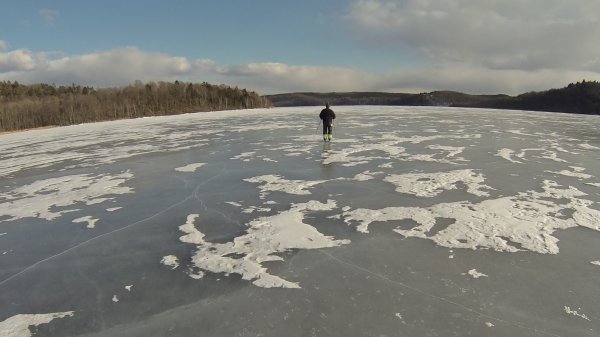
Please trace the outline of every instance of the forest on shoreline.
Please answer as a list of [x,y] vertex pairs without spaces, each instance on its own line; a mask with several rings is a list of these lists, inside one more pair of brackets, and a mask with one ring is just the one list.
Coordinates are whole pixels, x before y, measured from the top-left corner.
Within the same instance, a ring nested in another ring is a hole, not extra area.
[[26,85],[15,82],[5,81],[0,83],[0,132],[55,126],[59,126],[112,120],[208,111],[271,107],[271,103],[268,99],[254,92],[222,85],[213,85],[208,83],[160,82],[143,83],[139,81],[131,85],[115,88],[96,88],[72,84],[71,86],[57,86],[53,84],[38,84]]
[[161,82],[143,83],[139,81],[127,86],[111,88],[95,88],[81,85],[59,86],[52,84],[39,84],[25,85],[17,82],[5,81],[0,83],[0,132],[113,120],[206,111],[293,106],[319,106],[329,101],[332,105],[388,105],[411,106],[440,106],[527,110],[600,115],[600,83],[595,81],[584,81],[570,84],[564,88],[525,93],[517,96],[501,95],[472,95],[451,91],[438,91],[417,94],[372,92],[326,93],[291,93],[263,96],[245,89],[207,83]]

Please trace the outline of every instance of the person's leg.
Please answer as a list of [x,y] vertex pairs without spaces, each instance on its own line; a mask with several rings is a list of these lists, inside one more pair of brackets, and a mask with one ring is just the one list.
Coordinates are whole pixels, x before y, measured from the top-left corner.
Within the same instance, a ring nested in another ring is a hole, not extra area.
[[326,141],[328,140],[328,127],[326,123],[324,121],[323,126],[323,140]]

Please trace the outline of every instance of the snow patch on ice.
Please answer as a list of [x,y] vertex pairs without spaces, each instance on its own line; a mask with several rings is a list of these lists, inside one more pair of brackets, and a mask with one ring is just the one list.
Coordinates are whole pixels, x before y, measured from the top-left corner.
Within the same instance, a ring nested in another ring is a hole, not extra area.
[[501,149],[497,151],[499,152],[495,155],[497,156],[505,159],[513,163],[521,163],[523,162],[513,159],[515,152],[515,151],[510,149],[504,148]]
[[578,178],[579,179],[588,179],[593,177],[593,176],[582,172],[586,169],[579,167],[571,166],[569,167],[573,169],[573,171],[566,170],[556,171],[551,171],[547,170],[546,172],[565,176]]
[[245,162],[249,162],[256,154],[256,151],[250,151],[248,152],[244,152],[231,158],[232,159],[237,160],[241,160]]
[[397,175],[390,175],[384,178],[384,181],[394,184],[397,192],[411,194],[422,197],[433,197],[440,194],[445,190],[457,189],[457,183],[461,182],[467,185],[467,192],[477,196],[490,196],[487,192],[482,190],[491,188],[483,183],[485,180],[482,174],[469,169],[446,172],[432,173],[413,173]]
[[132,292],[131,291],[133,287],[133,285],[128,285],[124,287],[128,292]]
[[488,277],[488,275],[481,273],[475,269],[472,269],[465,273],[476,279],[480,278],[481,277]]
[[598,147],[591,145],[587,143],[583,143],[578,145],[580,146],[578,147],[584,148],[582,149],[595,150],[600,150],[600,147]]
[[579,317],[588,321],[591,321],[591,319],[584,314],[577,311],[582,309],[580,308],[577,309],[579,310],[573,310],[568,306],[564,306],[564,310],[566,313],[574,316]]
[[427,227],[433,227],[435,220],[431,213],[427,209],[410,207],[390,207],[376,210],[366,209],[359,209],[344,211],[343,213],[344,221],[349,224],[353,222],[358,222],[356,230],[363,233],[369,233],[368,227],[372,222],[381,221],[412,219],[422,224],[427,224]]
[[261,192],[260,197],[262,200],[272,192],[280,192],[299,195],[307,195],[311,193],[307,190],[311,187],[325,182],[325,180],[312,181],[294,180],[288,180],[278,175],[264,175],[251,178],[243,179],[244,181],[252,183],[260,184],[258,187]]
[[251,206],[242,210],[242,213],[249,214],[251,214],[255,212],[270,212],[271,210],[271,208],[265,207],[261,207]]
[[112,301],[112,302],[117,303],[119,302],[118,296],[115,294],[114,296],[113,294]]
[[[580,198],[586,194],[573,187],[563,188],[553,181],[543,181],[543,192],[529,191],[516,196],[485,200],[479,203],[459,202],[437,204],[427,208],[411,207],[389,207],[375,210],[369,209],[346,210],[343,214],[345,223],[356,224],[357,231],[367,233],[369,224],[379,221],[402,220],[412,220],[417,223],[413,228],[407,229],[397,228],[393,230],[406,237],[414,237],[430,239],[439,245],[450,248],[468,248],[472,249],[487,248],[505,252],[517,252],[523,249],[546,254],[555,254],[559,253],[558,239],[551,235],[557,230],[581,226],[600,231],[600,225],[597,220],[600,216],[600,211],[589,207],[595,202]],[[432,235],[427,234],[436,225],[436,218],[456,219],[454,223]],[[565,216],[563,212],[571,212],[570,217]]]
[[214,131],[208,128],[189,131],[190,121],[222,118],[240,113],[224,112],[221,117],[211,114],[194,114],[125,120],[77,125],[3,135],[0,150],[3,155],[0,161],[0,176],[9,176],[17,172],[37,168],[65,167],[67,169],[73,168],[92,167],[113,163],[139,155],[159,152],[178,151],[205,146],[209,135],[215,135]]
[[75,219],[71,222],[76,223],[82,223],[86,222],[88,223],[86,227],[90,229],[91,229],[95,228],[96,222],[100,219],[96,219],[90,216],[86,216],[76,219]]
[[205,163],[192,163],[185,166],[175,168],[175,171],[182,172],[190,173],[194,172],[199,168],[207,164]]
[[546,151],[542,157],[541,155],[541,158],[548,159],[556,162],[563,163],[567,163],[569,162],[565,160],[558,157],[558,154],[555,152],[550,151]]
[[[447,152],[446,158],[447,157],[455,157],[459,154],[460,154],[464,151],[465,147],[444,146],[442,145],[428,145],[427,148],[434,150],[441,150]],[[463,158],[456,158],[462,160],[466,160]]]
[[193,279],[198,280],[203,278],[205,274],[201,271],[195,271],[192,269],[190,269],[187,273],[188,276]]
[[362,181],[366,181],[370,180],[375,179],[377,175],[380,175],[385,173],[383,172],[372,172],[368,170],[361,173],[356,174],[353,178],[339,178],[339,180],[345,180]]
[[133,193],[133,188],[121,186],[134,176],[129,170],[121,174],[113,175],[108,174],[94,175],[90,174],[72,175],[41,180],[19,187],[7,192],[3,201],[0,205],[0,216],[8,216],[8,221],[29,217],[53,220],[66,213],[76,211],[72,206],[80,202],[90,205],[115,200],[113,195]]
[[21,314],[10,317],[0,323],[0,336],[7,337],[28,337],[33,335],[30,329],[31,326],[36,326],[49,323],[55,319],[67,317],[71,317],[74,315],[74,311],[70,311],[66,312],[61,312],[45,314]]
[[172,255],[167,255],[162,258],[161,263],[167,266],[171,267],[171,269],[175,269],[179,267],[179,264],[178,259],[176,256]]
[[513,129],[511,130],[505,130],[509,133],[517,134],[518,135],[529,136],[536,137],[536,135],[535,134],[531,134],[523,132],[522,130],[517,129]]
[[235,238],[232,242],[222,243],[212,243],[205,240],[205,235],[193,225],[199,214],[189,214],[186,224],[180,226],[180,230],[186,234],[179,239],[183,242],[197,245],[197,250],[192,259],[193,264],[198,268],[206,271],[229,274],[234,273],[241,275],[242,279],[251,281],[256,286],[268,288],[274,287],[299,288],[298,284],[268,273],[266,268],[261,265],[265,262],[284,260],[278,254],[294,249],[315,249],[339,246],[350,242],[346,240],[336,240],[317,231],[314,227],[303,222],[305,213],[330,210],[336,207],[335,201],[331,200],[326,203],[315,201],[293,205],[290,209],[273,216],[261,217],[250,222],[249,227],[246,234]]
[[[472,139],[482,137],[478,134],[472,135],[443,135],[423,136],[399,137],[392,133],[385,133],[379,137],[378,142],[353,144],[340,150],[333,150],[328,152],[322,156],[322,160],[323,164],[328,165],[334,163],[339,163],[345,166],[355,166],[368,163],[375,159],[395,159],[405,161],[418,161],[435,162],[449,164],[455,163],[447,158],[438,158],[433,154],[412,154],[406,153],[406,149],[399,144],[407,143],[416,144],[428,141],[442,139]],[[432,149],[442,150],[447,152],[446,157],[453,158],[461,149],[457,147],[444,146],[440,145],[430,145]],[[380,152],[381,156],[365,156],[359,154],[366,153]]]
[[113,212],[121,209],[124,207],[114,207],[112,208],[107,208],[106,211],[111,212]]
[[590,263],[594,265],[600,266],[600,260],[596,260],[598,261],[591,261]]

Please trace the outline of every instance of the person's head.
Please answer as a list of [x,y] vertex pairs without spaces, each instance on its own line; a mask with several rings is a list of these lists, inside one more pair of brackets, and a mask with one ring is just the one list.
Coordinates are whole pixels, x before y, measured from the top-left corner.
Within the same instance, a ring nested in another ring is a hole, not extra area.
[[327,107],[325,108],[329,108],[330,106],[329,102],[326,102],[325,106]]

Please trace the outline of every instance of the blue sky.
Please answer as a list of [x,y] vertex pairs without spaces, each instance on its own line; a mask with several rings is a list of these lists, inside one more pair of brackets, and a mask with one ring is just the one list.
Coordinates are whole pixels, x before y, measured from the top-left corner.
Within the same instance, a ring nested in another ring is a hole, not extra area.
[[600,2],[593,0],[492,0],[488,1],[464,0],[432,1],[425,0],[299,1],[139,1],[60,1],[0,0],[0,80],[17,80],[24,83],[47,82],[61,84],[77,83],[98,86],[124,85],[136,81],[168,80],[203,81],[245,87],[264,94],[297,91],[361,91],[416,92],[446,89],[477,93],[515,93],[559,87],[580,79],[597,80],[600,76]]

